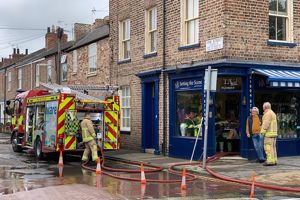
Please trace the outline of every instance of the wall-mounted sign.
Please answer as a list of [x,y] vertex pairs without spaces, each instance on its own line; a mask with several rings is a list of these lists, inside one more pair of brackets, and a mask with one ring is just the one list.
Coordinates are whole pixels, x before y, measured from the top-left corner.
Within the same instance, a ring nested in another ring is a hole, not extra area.
[[224,45],[224,41],[223,37],[219,37],[221,38],[217,38],[206,41],[206,52],[214,51],[220,49],[222,49]]
[[217,86],[218,90],[241,90],[242,83],[242,79],[239,77],[221,77],[219,78],[218,78],[217,82]]
[[183,79],[175,81],[174,86],[175,84],[175,89],[176,91],[189,90],[193,90],[197,89],[201,90],[202,88],[202,84],[203,84],[201,79],[199,78],[196,78],[192,79]]

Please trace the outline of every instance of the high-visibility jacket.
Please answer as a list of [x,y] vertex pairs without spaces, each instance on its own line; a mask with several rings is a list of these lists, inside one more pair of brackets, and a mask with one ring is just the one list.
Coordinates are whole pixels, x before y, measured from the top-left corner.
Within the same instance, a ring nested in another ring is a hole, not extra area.
[[262,120],[262,122],[261,133],[266,137],[277,137],[277,119],[276,114],[270,109],[266,109],[268,110],[265,110]]
[[81,123],[82,134],[83,142],[88,142],[95,139],[96,137],[96,136],[93,126],[92,121],[88,118],[84,118],[82,122]]

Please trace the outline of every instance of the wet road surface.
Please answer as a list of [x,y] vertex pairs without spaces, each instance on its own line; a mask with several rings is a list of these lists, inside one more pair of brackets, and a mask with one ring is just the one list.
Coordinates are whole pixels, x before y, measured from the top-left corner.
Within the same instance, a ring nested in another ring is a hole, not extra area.
[[[0,154],[0,169],[0,198],[8,194],[53,186],[74,185],[74,190],[79,184],[87,186],[94,191],[104,191],[111,195],[112,199],[174,199],[178,198],[195,199],[241,198],[248,198],[250,189],[249,186],[244,186],[235,184],[231,184],[208,177],[201,177],[197,180],[192,182],[187,182],[187,190],[183,193],[180,192],[180,183],[165,184],[147,183],[143,188],[139,182],[132,182],[115,179],[104,175],[97,176],[92,172],[81,168],[80,163],[80,158],[72,156],[64,156],[64,168],[59,168],[57,164],[57,158],[53,159],[49,159],[37,162],[34,157],[26,153],[18,154],[9,150],[10,145],[4,146],[0,144],[0,150],[4,149]],[[255,193],[255,197],[259,199],[282,199],[292,197],[300,197],[300,194],[285,193],[276,191],[270,191],[256,188]],[[146,179],[181,179],[181,177],[164,172],[158,173],[146,173]],[[140,178],[140,174],[134,174],[118,173],[121,176],[136,178]],[[129,167],[119,163],[111,162],[106,165],[123,168]],[[19,164],[9,166],[4,164],[5,158],[7,162],[14,162]]]

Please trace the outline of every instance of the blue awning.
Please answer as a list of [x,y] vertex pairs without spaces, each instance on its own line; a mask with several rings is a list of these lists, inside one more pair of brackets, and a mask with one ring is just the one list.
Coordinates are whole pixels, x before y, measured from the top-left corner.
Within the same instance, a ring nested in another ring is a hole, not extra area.
[[268,77],[268,79],[267,79],[272,87],[300,87],[300,71],[289,70],[261,69],[253,69],[254,73],[263,75]]

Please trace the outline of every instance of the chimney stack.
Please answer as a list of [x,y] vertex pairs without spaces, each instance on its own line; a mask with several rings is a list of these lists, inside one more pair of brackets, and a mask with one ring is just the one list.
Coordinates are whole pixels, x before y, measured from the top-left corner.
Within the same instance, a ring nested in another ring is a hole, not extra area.
[[[59,38],[58,37],[57,30],[56,32],[55,27],[56,26],[52,25],[52,30],[53,31],[49,32],[48,31],[50,28],[49,26],[47,29],[47,34],[46,32],[45,39],[45,45],[46,49],[51,49],[57,46],[57,42]],[[63,33],[63,34],[61,38],[61,44],[62,44],[66,43],[68,39],[67,38],[67,34]]]

